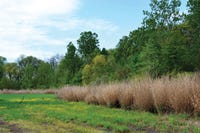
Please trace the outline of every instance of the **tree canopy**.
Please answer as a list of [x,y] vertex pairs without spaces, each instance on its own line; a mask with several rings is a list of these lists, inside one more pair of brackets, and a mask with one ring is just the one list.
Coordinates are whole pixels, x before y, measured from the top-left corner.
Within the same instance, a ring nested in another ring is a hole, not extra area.
[[168,75],[172,76],[182,72],[195,72],[200,70],[200,0],[188,0],[188,14],[184,14],[180,12],[181,0],[151,0],[150,5],[150,10],[144,12],[144,18],[142,22],[142,26],[137,29],[130,31],[129,35],[124,35],[119,41],[113,49],[100,48],[100,44],[97,33],[90,31],[81,32],[76,44],[71,42],[67,44],[65,56],[56,55],[45,61],[32,56],[20,56],[17,62],[11,63],[6,62],[6,58],[0,56],[0,89],[26,89],[60,87],[67,85],[79,85],[98,84],[124,80],[129,80],[133,78],[147,74],[154,78],[158,78],[164,75]]

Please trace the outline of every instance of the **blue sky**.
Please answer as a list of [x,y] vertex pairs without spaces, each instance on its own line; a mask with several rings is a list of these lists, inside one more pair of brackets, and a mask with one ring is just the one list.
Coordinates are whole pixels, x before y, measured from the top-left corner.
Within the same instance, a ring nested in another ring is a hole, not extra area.
[[[142,11],[149,9],[149,1],[145,0],[1,0],[0,5],[0,55],[6,57],[9,62],[14,61],[21,55],[25,55],[27,56],[31,55],[41,59],[47,59],[56,54],[64,55],[66,52],[66,46],[71,40],[76,46],[76,40],[80,37],[80,33],[84,31],[91,31],[96,33],[99,35],[100,47],[109,49],[115,47],[122,36],[130,34],[129,32],[141,26],[142,19],[144,18]],[[180,10],[185,11],[186,0],[182,0],[183,6]]]

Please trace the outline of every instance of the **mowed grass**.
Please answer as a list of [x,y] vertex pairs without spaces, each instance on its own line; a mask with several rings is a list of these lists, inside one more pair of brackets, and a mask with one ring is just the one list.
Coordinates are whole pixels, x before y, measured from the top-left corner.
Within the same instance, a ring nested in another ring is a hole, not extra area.
[[60,132],[75,132],[79,133],[81,132],[85,133],[92,132],[90,133],[103,132],[167,132],[200,132],[198,120],[200,120],[198,117],[192,118],[185,114],[174,115],[162,115],[162,116],[150,113],[131,110],[131,111],[120,109],[104,107],[104,106],[89,105],[85,103],[81,102],[68,102],[61,100],[57,99],[55,95],[47,94],[0,94],[0,119],[1,119],[9,124],[0,127],[0,132],[9,132],[9,125],[14,125],[22,131],[27,132],[43,132],[47,133]]

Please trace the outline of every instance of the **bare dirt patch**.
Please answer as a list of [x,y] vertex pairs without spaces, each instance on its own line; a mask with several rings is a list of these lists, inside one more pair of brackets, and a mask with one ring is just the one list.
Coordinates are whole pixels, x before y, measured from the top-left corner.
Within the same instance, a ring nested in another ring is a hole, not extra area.
[[24,131],[21,127],[20,129],[17,124],[10,124],[2,119],[1,117],[0,120],[0,129],[3,128],[8,130],[9,132],[14,133],[25,133],[25,129]]

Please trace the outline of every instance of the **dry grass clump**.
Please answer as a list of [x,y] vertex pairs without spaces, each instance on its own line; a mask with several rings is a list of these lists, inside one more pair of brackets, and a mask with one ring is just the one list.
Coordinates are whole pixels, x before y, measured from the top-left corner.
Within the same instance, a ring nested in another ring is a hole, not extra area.
[[134,83],[122,83],[120,84],[119,85],[120,91],[119,100],[119,104],[120,104],[122,108],[129,109],[133,108],[134,107],[135,95],[135,88],[132,87],[132,84]]
[[86,87],[79,87],[75,86],[77,87],[71,86],[72,87],[68,86],[63,88],[57,93],[57,94],[59,98],[69,101],[76,101],[76,102],[80,101],[84,101],[85,98],[88,93],[88,88]]
[[194,104],[197,105],[196,103],[200,103],[200,100],[193,100],[199,98],[193,98],[198,96],[200,97],[199,93],[194,91],[199,91],[200,93],[200,79],[193,75],[194,76],[188,75],[184,75],[186,76],[181,76],[177,78],[174,78],[164,77],[160,79],[154,80],[152,85],[151,88],[153,93],[154,105],[156,108],[158,112],[167,112],[186,113],[190,113],[190,114],[194,112],[194,108],[195,108]]
[[105,101],[104,100],[99,98],[100,89],[99,88],[95,86],[94,88],[88,88],[88,93],[85,98],[84,101],[90,104],[98,104],[105,105]]
[[153,79],[147,78],[142,80],[113,84],[102,85],[90,87],[68,87],[61,89],[58,93],[58,97],[62,98],[69,101],[84,101],[88,103],[95,104],[106,105],[110,107],[120,107],[128,109],[132,108],[137,109],[154,112],[163,113],[161,112],[167,113],[171,112],[180,113],[185,113],[194,114],[192,113],[200,114],[200,74],[192,75],[179,76],[178,78],[173,78],[165,77],[158,79]]
[[99,86],[99,89],[102,87],[100,94],[102,94],[98,96],[98,99],[102,99],[102,97],[105,102],[107,106],[114,107],[120,107],[119,102],[120,89],[118,85],[112,84],[108,84],[110,85],[105,85]]
[[159,113],[163,112],[167,112],[165,113],[172,111],[172,109],[169,101],[169,97],[170,93],[169,88],[170,83],[169,78],[165,77],[167,78],[158,79],[153,82],[151,86],[152,94],[154,103],[154,107],[155,107],[157,112]]
[[150,111],[154,111],[154,109],[153,105],[154,105],[153,101],[153,97],[151,88],[152,80],[148,78],[146,79],[145,79],[141,81],[136,82],[133,87],[135,88],[135,107],[143,110]]
[[102,105],[106,105],[112,107],[119,107],[119,101],[118,97],[119,99],[120,90],[117,85],[113,84],[108,84],[110,85],[103,85],[95,86],[94,88],[90,88],[89,90],[89,94],[86,96],[85,101],[88,103],[93,103]]
[[184,77],[179,78],[181,79],[175,79],[171,80],[169,84],[168,85],[169,92],[168,96],[169,102],[171,106],[177,114],[178,113],[191,113],[193,112],[193,108],[191,100],[192,94],[192,86],[193,80],[188,76]]
[[192,97],[191,98],[192,104],[194,108],[194,113],[200,114],[200,74],[196,74],[193,78],[192,91]]

